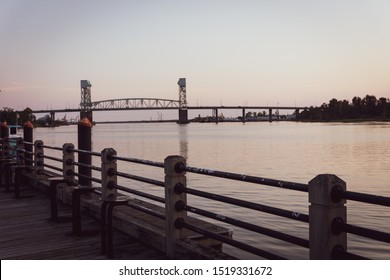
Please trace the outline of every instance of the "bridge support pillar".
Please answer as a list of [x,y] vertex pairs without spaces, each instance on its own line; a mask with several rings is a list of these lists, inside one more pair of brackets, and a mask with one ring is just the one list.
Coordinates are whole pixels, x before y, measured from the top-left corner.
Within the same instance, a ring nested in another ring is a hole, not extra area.
[[55,118],[55,112],[51,111],[53,112],[50,112],[50,120],[51,124],[54,124]]
[[179,109],[179,117],[178,124],[187,124],[189,123],[188,118],[188,111],[185,107],[185,109]]
[[216,109],[213,109],[213,116],[215,116],[215,122],[218,123],[218,108],[214,108]]
[[93,111],[89,110],[90,111],[80,111],[80,120],[81,120],[86,117],[91,123],[92,125],[93,123]]
[[245,108],[243,108],[242,111],[242,122],[245,123],[246,119],[246,115]]
[[269,108],[269,122],[272,122],[272,108]]

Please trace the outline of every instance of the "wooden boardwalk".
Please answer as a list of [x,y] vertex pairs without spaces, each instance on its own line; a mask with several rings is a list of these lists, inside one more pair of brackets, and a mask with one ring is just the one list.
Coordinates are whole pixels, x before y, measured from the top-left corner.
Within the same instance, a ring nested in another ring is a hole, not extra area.
[[[91,217],[83,215],[82,222],[82,228],[86,235],[80,237],[72,235],[72,224],[70,219],[64,219],[61,223],[50,221],[50,203],[47,195],[37,190],[31,189],[24,189],[21,193],[22,198],[16,199],[13,192],[7,194],[2,188],[0,191],[0,259],[22,259],[26,260],[41,259],[70,260],[79,260],[106,259],[106,256],[101,254],[100,227],[100,223]],[[114,259],[132,259],[143,260],[166,259],[165,254],[136,240],[128,235],[118,231],[114,231]],[[63,205],[59,202],[59,212],[62,217],[71,217],[71,207],[68,205]]]

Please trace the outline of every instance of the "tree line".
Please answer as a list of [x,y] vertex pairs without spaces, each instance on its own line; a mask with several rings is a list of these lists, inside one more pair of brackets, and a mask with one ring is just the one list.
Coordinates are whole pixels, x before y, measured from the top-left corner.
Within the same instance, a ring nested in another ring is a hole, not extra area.
[[0,111],[0,117],[2,122],[4,121],[8,123],[8,124],[17,125],[22,125],[27,121],[35,122],[36,121],[36,117],[35,116],[32,112],[33,112],[31,108],[27,108],[20,112],[16,112],[14,109],[7,107],[3,107]]
[[338,100],[334,98],[330,100],[328,104],[324,103],[319,107],[310,107],[301,112],[298,117],[299,120],[322,121],[345,120],[369,119],[370,120],[390,120],[390,99],[388,98],[382,97],[378,99],[373,95],[366,95],[364,98],[354,97],[350,103],[348,100]]

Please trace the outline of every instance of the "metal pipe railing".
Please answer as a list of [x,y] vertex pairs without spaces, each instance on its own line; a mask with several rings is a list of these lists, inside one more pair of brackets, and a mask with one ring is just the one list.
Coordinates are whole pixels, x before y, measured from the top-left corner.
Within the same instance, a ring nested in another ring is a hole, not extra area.
[[267,259],[272,259],[276,260],[281,259],[286,259],[276,254],[274,254],[266,251],[252,246],[221,235],[198,227],[185,222],[185,220],[180,218],[176,222],[175,226],[179,228],[186,228],[190,230],[198,233],[212,238],[235,247],[246,251],[259,256],[263,257]]
[[[166,220],[166,224],[169,228],[173,222],[178,230],[185,228],[203,235],[263,257],[274,259],[282,259],[280,256],[201,228],[189,223],[186,217],[186,211],[223,222],[254,232],[270,236],[283,241],[313,250],[308,240],[277,231],[210,211],[188,205],[184,202],[167,208],[168,204],[174,202],[170,198],[157,196],[123,186],[116,183],[116,176],[140,182],[166,188],[166,195],[186,196],[188,194],[238,206],[274,215],[299,221],[309,223],[311,235],[313,223],[322,215],[310,213],[310,219],[309,215],[222,195],[202,191],[187,187],[185,181],[181,181],[185,172],[231,180],[268,186],[304,192],[309,192],[309,196],[313,198],[308,185],[313,184],[316,190],[326,176],[320,174],[318,181],[313,183],[314,178],[307,184],[284,181],[248,175],[187,166],[184,161],[180,161],[170,167],[166,165],[168,161],[161,162],[118,156],[114,154],[106,156],[108,160],[115,161],[115,166],[108,169],[92,165],[91,162],[75,162],[73,158],[70,162],[51,156],[43,155],[43,148],[62,151],[64,153],[77,153],[85,155],[103,157],[102,153],[85,150],[84,148],[78,149],[71,148],[66,151],[62,148],[37,143],[36,148],[42,148],[41,152],[33,153],[24,149],[10,148],[16,151],[28,155],[35,154],[35,169],[37,174],[54,175],[40,168],[46,168],[62,172],[64,176],[68,175],[76,176],[80,179],[85,179],[103,185],[103,181],[108,182],[101,190],[102,200],[107,199],[105,187],[111,187],[110,191],[115,189],[165,204],[167,210],[164,214],[128,201],[127,205],[156,217]],[[339,208],[338,213],[343,213],[344,199],[384,206],[390,206],[390,198],[387,197],[348,191],[344,188],[336,184],[331,190],[331,199],[324,204],[329,205],[335,205]],[[374,230],[345,223],[336,218],[332,225],[333,235],[345,235],[349,233],[390,244],[390,234],[378,230]],[[173,167],[175,175],[165,175],[165,182],[124,172],[116,171],[116,161],[126,162],[162,168],[167,172]],[[73,167],[77,166],[102,173],[102,179],[95,178],[90,175],[72,171],[66,172],[61,168],[43,162],[43,158],[59,162],[63,162]],[[365,258],[348,252],[341,245],[337,245],[332,256],[338,258]],[[328,211],[319,200],[318,204],[322,211]],[[170,242],[171,234],[167,236],[167,249]],[[109,193],[111,197],[116,198],[115,192]],[[32,145],[32,142],[25,142],[26,145]],[[311,206],[317,203],[310,200]],[[320,225],[317,230],[325,227]],[[326,191],[328,186],[320,186],[325,188]],[[315,194],[316,199],[321,197]],[[173,214],[169,211],[178,212]]]
[[309,248],[309,241],[304,239],[280,232],[263,227],[252,224],[223,215],[218,214],[198,208],[191,206],[185,205],[186,204],[177,205],[178,210],[184,210],[200,215],[230,224],[247,230],[265,235],[272,237],[297,245],[304,247]]
[[215,177],[223,178],[227,179],[240,181],[258,184],[270,186],[292,190],[306,192],[308,192],[308,185],[304,184],[291,182],[272,179],[241,174],[220,171],[201,168],[186,166],[180,164],[176,167],[178,172],[182,172],[184,171],[199,174]]
[[220,195],[183,187],[183,186],[178,185],[175,191],[179,192],[183,192],[201,197],[234,205],[243,207],[254,210],[271,214],[287,218],[304,222],[309,223],[309,215],[296,212],[282,209],[251,202]]

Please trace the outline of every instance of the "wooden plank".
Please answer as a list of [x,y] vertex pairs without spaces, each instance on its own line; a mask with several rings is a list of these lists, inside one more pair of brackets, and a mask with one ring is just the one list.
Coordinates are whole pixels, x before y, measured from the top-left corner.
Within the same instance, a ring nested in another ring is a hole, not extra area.
[[[66,223],[55,223],[49,220],[50,214],[50,209],[48,196],[38,191],[31,190],[25,191],[24,189],[23,194],[27,193],[34,196],[30,198],[16,199],[13,198],[13,193],[0,192],[0,259],[105,259],[106,257],[101,254],[100,241],[100,224],[97,220],[83,215],[82,224],[82,228],[87,231],[94,230],[97,234],[91,236],[81,237],[71,236],[72,227],[70,222]],[[117,259],[166,259],[165,254],[129,236],[118,231],[115,231],[114,242],[115,253],[114,257]],[[60,214],[70,216],[71,210],[69,206],[60,204]]]

